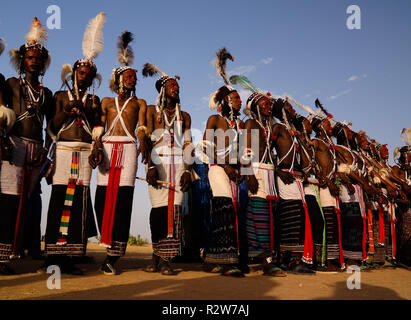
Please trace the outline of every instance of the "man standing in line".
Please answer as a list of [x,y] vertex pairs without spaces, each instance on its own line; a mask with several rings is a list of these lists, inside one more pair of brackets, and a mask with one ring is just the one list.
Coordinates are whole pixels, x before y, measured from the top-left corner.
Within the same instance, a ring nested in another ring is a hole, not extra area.
[[[15,113],[16,120],[12,128],[6,128],[9,137],[2,139],[4,148],[7,144],[12,151],[10,157],[3,157],[0,170],[0,205],[2,209],[0,239],[0,260],[7,260],[20,257],[23,250],[23,240],[24,224],[28,211],[28,200],[39,180],[40,174],[40,169],[46,158],[51,141],[47,139],[43,148],[43,126],[44,118],[49,121],[53,112],[52,97],[52,91],[42,86],[42,79],[50,61],[50,56],[43,43],[47,40],[47,32],[38,19],[34,18],[30,31],[26,36],[26,43],[19,48],[10,51],[11,61],[19,75],[18,79],[14,77],[8,79],[3,90],[4,100],[9,109]],[[7,274],[13,271],[5,267]]]
[[[90,21],[83,38],[83,53],[85,58],[76,61],[73,67],[64,64],[62,72],[62,82],[68,87],[68,91],[59,91],[54,94],[55,113],[48,128],[48,132],[56,142],[56,151],[54,157],[53,181],[48,213],[45,239],[47,256],[46,265],[60,265],[61,272],[77,275],[84,273],[74,265],[71,256],[81,256],[85,254],[88,237],[96,235],[96,233],[90,194],[90,181],[92,169],[99,165],[102,160],[101,136],[104,130],[101,124],[101,109],[99,97],[87,93],[88,89],[96,78],[100,80],[96,66],[93,61],[102,50],[103,44],[101,31],[106,19],[104,13],[100,13]],[[70,79],[72,83],[72,90],[68,84]]]
[[169,76],[153,65],[146,63],[142,72],[144,76],[162,75],[156,82],[155,86],[159,94],[155,106],[147,107],[147,126],[153,145],[148,164],[147,175],[147,181],[149,185],[149,194],[152,207],[150,214],[150,227],[152,236],[153,256],[153,263],[144,270],[150,272],[160,272],[164,275],[176,275],[169,261],[176,256],[181,255],[182,247],[182,205],[184,193],[191,187],[191,151],[189,147],[191,143],[191,118],[189,114],[181,110],[179,93],[178,76],[174,77]]
[[244,128],[244,124],[239,118],[241,107],[241,100],[237,91],[229,85],[226,72],[226,59],[234,60],[226,48],[221,48],[217,53],[216,65],[218,73],[224,80],[225,85],[221,87],[212,95],[209,104],[211,110],[217,109],[219,113],[209,117],[202,142],[210,159],[208,175],[212,194],[210,217],[211,222],[210,235],[210,246],[205,255],[205,272],[220,273],[226,276],[245,277],[239,266],[239,248],[238,225],[239,196],[238,187],[240,180],[238,153],[238,147],[240,140],[240,129]]
[[107,125],[107,130],[102,139],[104,154],[103,162],[99,166],[97,178],[97,186],[95,200],[95,209],[101,235],[101,245],[107,247],[107,256],[101,268],[105,275],[113,275],[117,274],[114,264],[119,258],[125,254],[129,233],[132,210],[134,187],[136,176],[138,155],[137,151],[136,128],[138,123],[137,136],[140,142],[140,147],[143,151],[143,162],[147,151],[146,134],[148,130],[145,126],[146,118],[146,101],[135,96],[136,76],[137,70],[130,67],[134,59],[133,51],[129,44],[134,38],[130,32],[126,31],[119,37],[118,46],[118,60],[123,66],[113,70],[110,88],[119,97],[111,98],[107,97],[102,100],[102,115],[101,122],[103,126]]

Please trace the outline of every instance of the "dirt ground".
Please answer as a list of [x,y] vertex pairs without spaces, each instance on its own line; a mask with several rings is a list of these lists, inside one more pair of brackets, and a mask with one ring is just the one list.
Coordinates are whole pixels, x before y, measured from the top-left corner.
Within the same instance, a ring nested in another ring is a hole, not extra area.
[[360,273],[361,289],[347,289],[347,279],[352,275],[347,273],[318,273],[314,275],[297,275],[289,274],[284,278],[277,278],[262,276],[262,271],[254,270],[244,278],[231,278],[203,272],[201,263],[181,263],[175,264],[175,269],[179,272],[177,276],[166,276],[156,273],[151,274],[143,271],[144,267],[150,263],[151,257],[151,245],[143,246],[128,246],[126,255],[117,263],[123,273],[116,276],[106,276],[99,271],[99,267],[105,257],[104,248],[89,242],[87,256],[92,257],[95,262],[79,265],[85,272],[84,276],[62,275],[61,282],[61,289],[50,290],[47,286],[47,280],[50,274],[42,274],[35,272],[42,262],[28,258],[18,261],[13,261],[11,265],[17,273],[12,276],[0,276],[0,300],[30,300],[34,299],[51,300],[172,300],[300,300],[321,299],[344,300],[411,300],[411,272],[403,268],[374,270]]

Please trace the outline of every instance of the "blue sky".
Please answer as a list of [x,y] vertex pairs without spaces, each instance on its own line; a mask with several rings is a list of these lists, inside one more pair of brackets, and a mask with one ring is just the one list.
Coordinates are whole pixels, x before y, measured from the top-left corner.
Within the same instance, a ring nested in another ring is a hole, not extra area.
[[[101,97],[112,96],[108,84],[112,68],[117,67],[116,54],[116,40],[123,30],[134,32],[135,40],[132,44],[135,55],[134,67],[140,70],[145,62],[151,62],[170,75],[181,75],[180,94],[183,109],[191,114],[193,128],[203,130],[205,122],[212,113],[208,108],[208,97],[223,83],[216,76],[215,68],[211,63],[216,51],[225,45],[235,58],[234,62],[228,61],[228,72],[247,75],[256,87],[267,90],[276,95],[289,95],[301,103],[313,107],[317,96],[338,121],[352,121],[354,131],[361,129],[381,143],[387,143],[391,154],[395,147],[402,145],[400,130],[411,125],[411,113],[409,103],[411,64],[411,2],[406,0],[354,1],[293,0],[289,1],[124,1],[17,1],[2,0],[0,4],[0,37],[5,38],[8,44],[7,51],[22,45],[32,19],[35,15],[45,24],[49,15],[46,10],[49,5],[58,5],[61,9],[61,30],[49,30],[48,48],[52,56],[52,62],[43,82],[54,92],[59,89],[61,66],[82,57],[81,44],[87,22],[102,10],[107,14],[107,21],[104,27],[104,50],[95,61],[103,79],[102,86],[95,92]],[[148,219],[150,207],[146,184],[137,180],[131,233],[150,238]],[[155,78],[143,79],[140,73],[136,94],[152,105],[157,95],[154,86]],[[346,27],[347,7],[353,3],[361,8],[361,30],[350,30]],[[0,71],[7,77],[16,75],[9,63],[8,54],[4,52],[0,59]],[[50,187],[43,183],[43,217],[47,211]],[[247,92],[240,92],[245,103]],[[141,164],[138,175],[144,176]]]

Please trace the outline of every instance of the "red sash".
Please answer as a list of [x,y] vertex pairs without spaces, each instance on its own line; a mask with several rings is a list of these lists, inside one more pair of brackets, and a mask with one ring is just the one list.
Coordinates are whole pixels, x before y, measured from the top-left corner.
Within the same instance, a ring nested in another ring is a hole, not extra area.
[[20,196],[18,209],[16,222],[15,226],[13,246],[13,255],[19,255],[22,246],[24,229],[24,220],[26,213],[27,209],[28,195],[31,183],[31,179],[33,171],[31,168],[29,169],[24,166],[23,168],[21,181]]
[[384,220],[384,213],[382,208],[379,204],[378,206],[379,216],[379,242],[382,244],[386,243],[385,242],[385,237]]
[[337,215],[338,227],[339,246],[340,260],[341,269],[345,268],[344,267],[344,260],[342,244],[341,227],[341,211],[340,207],[339,200],[340,199],[336,198],[336,204],[335,211]]
[[103,214],[103,218],[101,232],[101,244],[107,246],[111,246],[112,242],[112,233],[114,221],[116,204],[119,185],[122,167],[122,160],[124,152],[124,144],[121,142],[114,142],[111,154],[110,163],[109,177],[106,192],[106,196]]

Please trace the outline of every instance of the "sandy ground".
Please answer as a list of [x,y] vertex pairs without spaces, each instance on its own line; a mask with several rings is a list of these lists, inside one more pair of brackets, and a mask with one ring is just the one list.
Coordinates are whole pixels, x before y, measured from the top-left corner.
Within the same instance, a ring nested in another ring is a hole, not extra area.
[[254,270],[244,278],[231,278],[203,272],[201,264],[197,263],[179,263],[174,266],[179,273],[177,276],[166,276],[156,273],[146,273],[142,269],[150,263],[151,253],[151,246],[128,246],[126,255],[117,263],[123,273],[116,276],[106,276],[99,271],[99,266],[105,258],[104,249],[96,244],[89,243],[87,255],[94,259],[94,263],[82,264],[78,265],[86,272],[84,276],[62,275],[61,282],[61,289],[51,290],[47,288],[47,279],[51,275],[36,273],[37,268],[43,263],[28,258],[10,263],[18,274],[11,276],[0,276],[0,300],[29,300],[33,299],[54,300],[64,300],[68,299],[81,300],[127,300],[131,299],[142,300],[288,300],[318,299],[357,300],[411,300],[411,271],[401,268],[376,270],[361,273],[361,289],[355,289],[351,290],[347,288],[347,279],[352,275],[345,273],[318,273],[314,275],[297,275],[289,274],[284,278],[277,278],[262,276],[262,271]]

